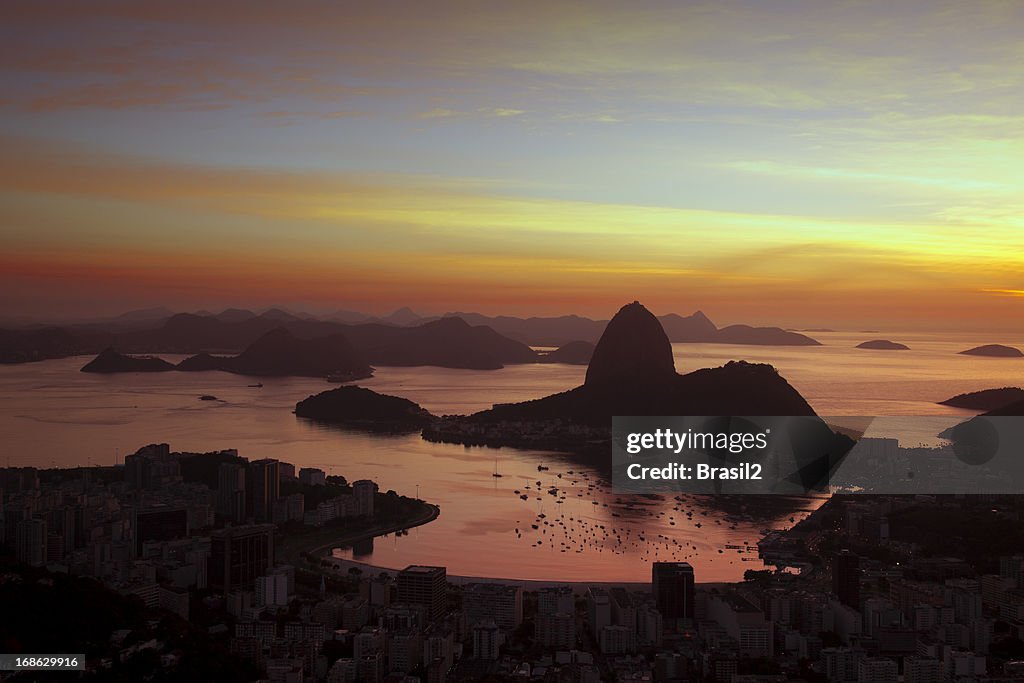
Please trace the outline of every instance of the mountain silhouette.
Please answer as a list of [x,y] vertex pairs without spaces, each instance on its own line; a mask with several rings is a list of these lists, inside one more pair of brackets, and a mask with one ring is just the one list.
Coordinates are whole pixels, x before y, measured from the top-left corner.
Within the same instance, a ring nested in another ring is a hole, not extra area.
[[371,376],[373,370],[360,356],[345,337],[339,334],[311,339],[300,339],[281,326],[267,333],[235,357],[215,357],[208,354],[199,354],[183,361],[178,368],[182,370],[201,370],[218,369],[239,374],[258,376],[299,376],[322,377],[331,374],[344,374],[354,379]]
[[720,367],[699,370],[683,375],[676,374],[670,344],[658,320],[641,304],[634,302],[622,308],[610,322],[595,350],[583,385],[565,392],[522,403],[498,405],[465,418],[474,422],[497,423],[505,421],[567,421],[609,426],[614,415],[750,415],[812,416],[814,411],[798,392],[770,365],[734,361]]
[[582,341],[574,341],[563,345],[556,349],[546,354],[539,356],[538,361],[544,363],[557,363],[575,365],[588,365],[592,358],[595,347],[593,343]]
[[152,356],[131,356],[122,354],[111,348],[107,348],[98,355],[91,361],[81,368],[81,372],[98,373],[144,372],[160,372],[174,370],[174,365],[160,358]]
[[670,342],[661,324],[655,316],[638,302],[634,301],[620,309],[609,322],[595,348],[586,373],[585,385],[594,387],[614,382],[649,382],[662,380],[675,375],[674,361]]
[[998,409],[1024,399],[1024,389],[1016,387],[1002,387],[960,394],[940,402],[938,404],[960,408],[984,411],[989,411]]

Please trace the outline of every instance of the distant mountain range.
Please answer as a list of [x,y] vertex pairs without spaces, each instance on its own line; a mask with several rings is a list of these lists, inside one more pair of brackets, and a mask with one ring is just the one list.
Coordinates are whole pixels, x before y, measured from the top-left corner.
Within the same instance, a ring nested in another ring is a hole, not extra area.
[[[474,313],[450,313],[437,317],[422,317],[405,307],[379,319],[344,309],[319,318],[274,307],[258,314],[250,310],[230,308],[220,312],[172,313],[163,307],[133,311],[114,317],[59,326],[42,326],[0,329],[0,363],[18,363],[97,353],[109,347],[128,354],[174,353],[178,354],[239,353],[271,330],[282,327],[300,339],[343,334],[371,365],[436,365],[482,369],[502,367],[506,363],[532,363],[539,359],[528,346],[565,346],[577,342],[596,343],[609,321],[574,316],[521,318],[505,316],[490,317]],[[658,318],[670,342],[696,342],[759,345],[807,346],[820,344],[810,337],[780,328],[739,325],[718,328],[700,311],[689,316],[670,314]],[[587,347],[576,344],[541,361],[587,363]]]

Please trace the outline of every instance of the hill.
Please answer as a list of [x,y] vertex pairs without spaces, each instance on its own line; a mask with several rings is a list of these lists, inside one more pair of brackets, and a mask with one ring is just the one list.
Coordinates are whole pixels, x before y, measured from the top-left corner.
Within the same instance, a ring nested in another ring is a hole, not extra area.
[[112,348],[107,348],[91,361],[81,368],[81,372],[100,373],[145,372],[157,372],[170,371],[175,369],[174,365],[162,359],[152,356],[131,356],[119,353]]
[[1024,399],[1024,389],[1016,387],[1003,387],[960,394],[940,402],[939,404],[953,407],[984,411],[995,410]]
[[329,423],[376,429],[417,429],[428,423],[434,417],[416,403],[403,398],[381,394],[365,388],[354,386],[344,386],[311,396],[297,403],[295,410],[296,416]]

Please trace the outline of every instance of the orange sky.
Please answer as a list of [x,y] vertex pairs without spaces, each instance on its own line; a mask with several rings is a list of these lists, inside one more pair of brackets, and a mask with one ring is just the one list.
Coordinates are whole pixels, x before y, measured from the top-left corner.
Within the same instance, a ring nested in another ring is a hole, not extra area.
[[528,3],[524,5],[440,3],[427,9],[406,3],[336,4],[95,3],[17,4],[0,30],[0,307],[0,317],[75,317],[157,305],[179,309],[281,305],[320,311],[348,308],[380,313],[405,305],[426,313],[473,309],[484,313],[610,315],[623,302],[639,298],[658,312],[704,310],[717,322],[765,322],[795,326],[1014,328],[1024,299],[1024,11],[1016,3],[788,3],[780,7],[727,3]]

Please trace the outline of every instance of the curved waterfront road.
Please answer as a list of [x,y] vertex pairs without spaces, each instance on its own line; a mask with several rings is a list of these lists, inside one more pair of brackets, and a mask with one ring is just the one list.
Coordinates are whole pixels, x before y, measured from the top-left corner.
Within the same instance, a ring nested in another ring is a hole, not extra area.
[[422,502],[422,510],[413,518],[385,525],[372,525],[359,530],[339,533],[336,529],[326,528],[288,538],[279,538],[275,554],[279,561],[285,562],[299,568],[321,570],[319,566],[306,566],[302,554],[322,555],[339,546],[349,546],[368,539],[424,525],[436,519],[440,513],[439,506]]

